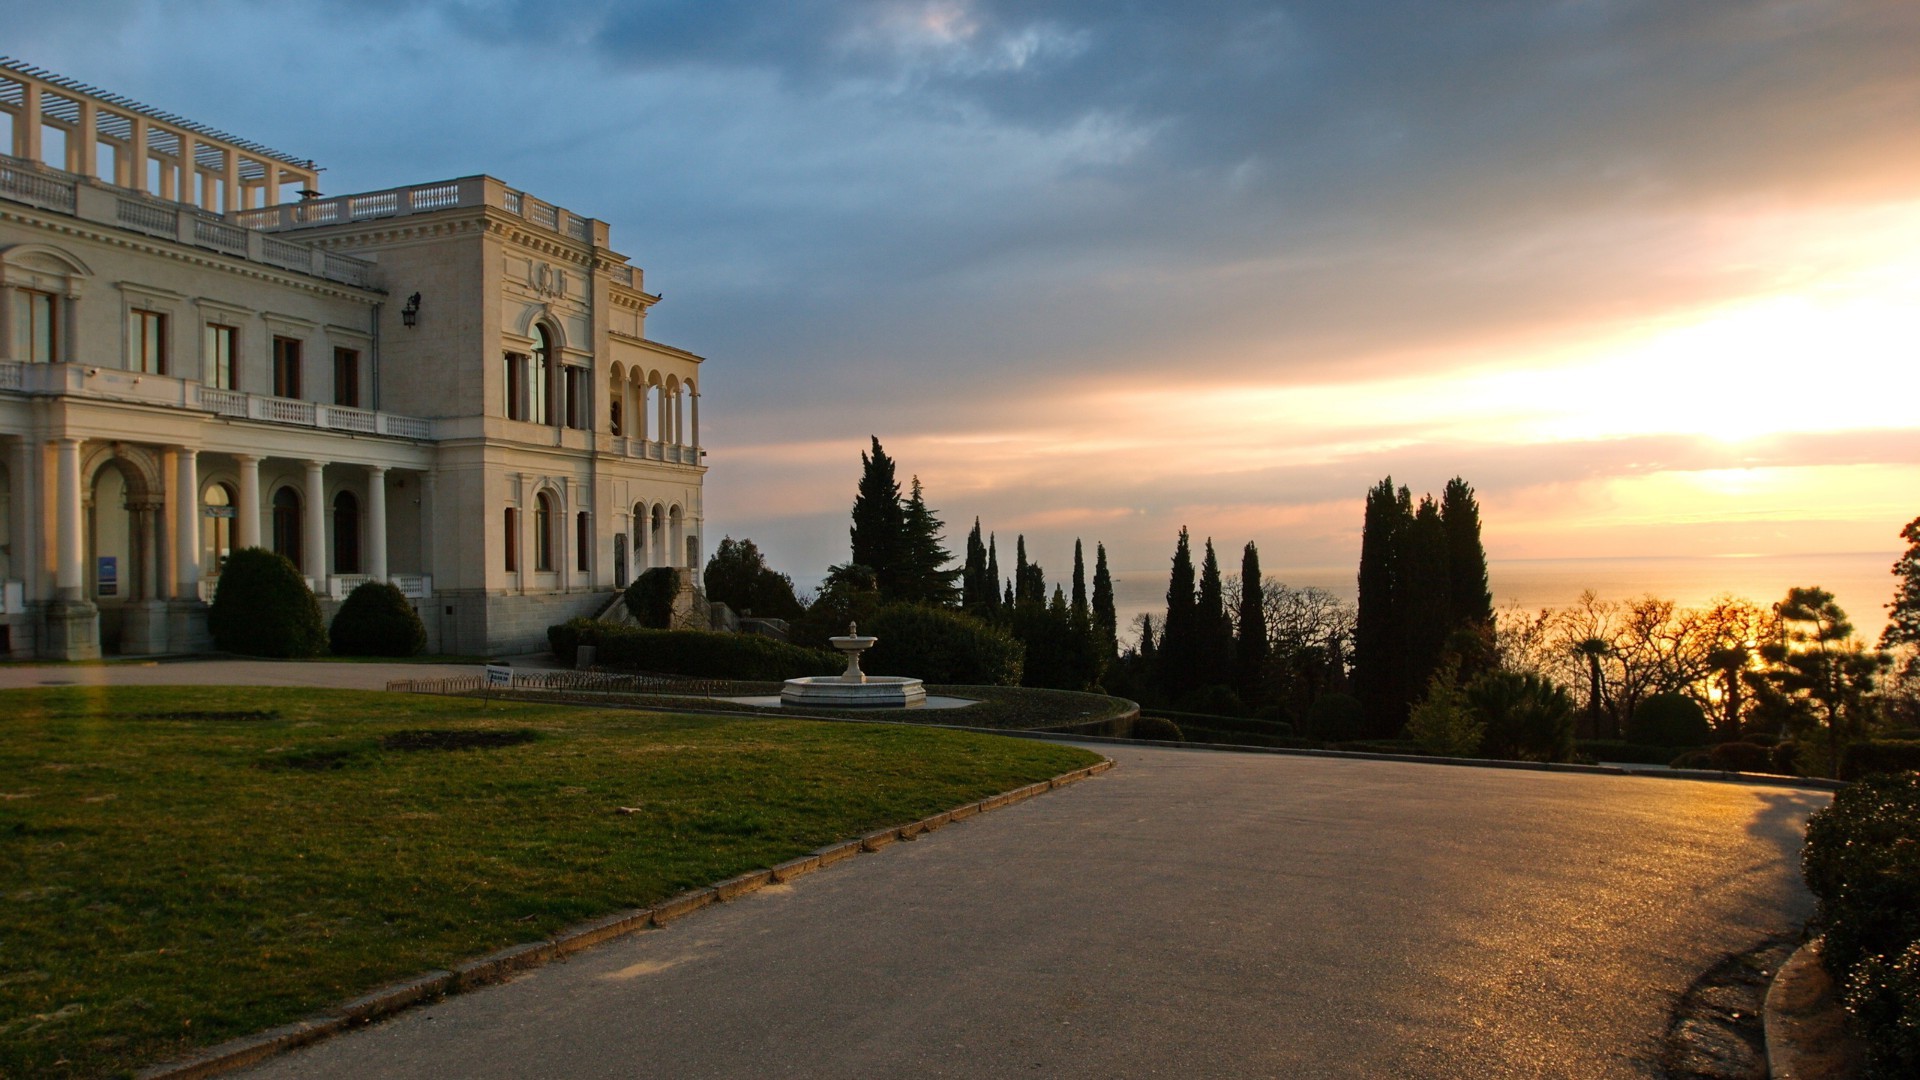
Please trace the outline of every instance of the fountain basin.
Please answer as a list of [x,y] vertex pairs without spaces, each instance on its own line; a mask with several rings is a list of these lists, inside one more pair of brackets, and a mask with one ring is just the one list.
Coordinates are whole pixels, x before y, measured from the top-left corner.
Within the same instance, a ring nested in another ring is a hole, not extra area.
[[915,678],[884,676],[862,676],[861,681],[851,681],[842,675],[795,678],[785,681],[780,697],[783,706],[803,705],[824,708],[914,708],[924,706],[927,697],[922,680]]

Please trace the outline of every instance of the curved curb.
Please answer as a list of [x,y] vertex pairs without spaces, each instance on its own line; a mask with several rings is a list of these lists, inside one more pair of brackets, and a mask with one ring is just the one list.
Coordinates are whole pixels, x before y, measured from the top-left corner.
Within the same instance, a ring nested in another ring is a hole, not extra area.
[[876,852],[896,842],[913,840],[948,824],[1011,805],[1111,770],[1116,763],[1109,757],[1098,763],[911,822],[832,844],[773,867],[752,871],[665,899],[650,908],[626,910],[570,926],[545,940],[514,945],[455,966],[452,970],[435,970],[376,989],[302,1020],[218,1044],[182,1060],[154,1066],[137,1073],[137,1080],[191,1080],[242,1068],[426,1002],[505,981],[518,974],[620,936],[664,926],[710,905],[737,899],[772,884],[787,882],[861,853]]
[[1834,997],[1831,978],[1820,960],[1822,939],[1817,938],[1800,947],[1779,970],[1766,994],[1763,1015],[1769,1074],[1773,1080],[1838,1080],[1856,1075],[1862,1059],[1861,1048],[1856,1038],[1845,1029],[1845,1012]]

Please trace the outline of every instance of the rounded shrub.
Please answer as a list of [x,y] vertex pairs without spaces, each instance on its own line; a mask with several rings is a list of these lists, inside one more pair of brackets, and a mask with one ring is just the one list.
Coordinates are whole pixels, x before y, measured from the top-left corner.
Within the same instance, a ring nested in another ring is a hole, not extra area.
[[399,657],[415,656],[425,650],[427,642],[425,629],[418,615],[399,589],[389,583],[369,581],[358,585],[347,597],[335,615],[329,631],[329,646],[335,655]]
[[1214,684],[1199,688],[1183,696],[1177,703],[1176,708],[1180,711],[1196,714],[1223,717],[1245,717],[1249,713],[1242,699],[1230,687]]
[[914,677],[933,684],[1015,686],[1020,684],[1025,650],[1009,631],[953,610],[910,604],[895,604],[880,609],[859,626],[861,634],[878,638],[872,650],[862,658],[862,666],[868,673]]
[[1180,727],[1169,719],[1155,716],[1139,716],[1134,719],[1129,730],[1129,737],[1136,740],[1177,742],[1184,741],[1185,737]]
[[1677,748],[1703,746],[1711,737],[1710,725],[1698,704],[1686,696],[1674,692],[1651,695],[1637,705],[1628,721],[1625,734],[1628,741]]
[[1729,771],[1762,773],[1772,771],[1772,748],[1748,742],[1729,742],[1715,745],[1709,748],[1708,755],[1713,768]]
[[624,600],[626,608],[640,626],[652,629],[667,629],[671,627],[673,603],[679,589],[678,573],[674,568],[656,567],[643,572],[625,589]]
[[1306,723],[1307,734],[1314,739],[1334,742],[1347,741],[1359,738],[1364,734],[1364,708],[1359,700],[1347,694],[1329,693],[1315,699],[1307,710]]
[[222,572],[208,618],[210,632],[220,650],[246,655],[281,658],[311,657],[326,651],[327,633],[317,600],[297,568],[283,556],[259,547],[233,551]]
[[1573,723],[1575,708],[1566,690],[1536,674],[1493,670],[1476,678],[1466,689],[1466,697],[1475,714],[1486,724],[1481,752],[1494,759],[1546,762],[1573,761],[1575,750]]

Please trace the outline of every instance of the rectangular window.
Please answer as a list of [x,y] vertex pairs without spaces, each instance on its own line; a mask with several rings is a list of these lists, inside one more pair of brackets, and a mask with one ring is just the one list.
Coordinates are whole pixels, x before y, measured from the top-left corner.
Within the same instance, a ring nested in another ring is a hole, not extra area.
[[592,538],[589,513],[583,511],[577,514],[577,537],[575,570],[584,573],[588,570],[591,556]]
[[358,408],[360,404],[359,381],[359,352],[352,349],[334,348],[334,385],[335,405]]
[[129,370],[152,374],[167,374],[167,317],[164,313],[135,309],[129,315]]
[[517,509],[509,507],[504,510],[504,570],[511,573],[518,571],[518,541]]
[[27,362],[50,363],[58,359],[57,350],[60,343],[57,321],[59,310],[58,298],[52,294],[28,289],[15,289],[13,318],[16,334],[14,359]]
[[231,390],[237,388],[235,370],[237,335],[237,328],[218,324],[208,324],[205,329],[204,360],[207,384],[213,388]]
[[273,340],[274,396],[298,399],[301,395],[301,340],[277,336]]
[[585,408],[584,395],[582,391],[585,369],[573,366],[564,366],[563,371],[563,383],[566,427],[584,430],[587,426],[584,414]]
[[505,357],[505,414],[509,419],[522,420],[527,419],[525,386],[526,380],[526,358],[509,352]]

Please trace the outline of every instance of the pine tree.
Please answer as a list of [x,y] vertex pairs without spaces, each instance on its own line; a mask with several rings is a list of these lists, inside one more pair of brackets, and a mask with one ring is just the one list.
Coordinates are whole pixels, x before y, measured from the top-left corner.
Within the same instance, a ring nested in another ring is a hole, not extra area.
[[1223,583],[1219,564],[1210,536],[1205,542],[1197,596],[1199,643],[1196,658],[1199,662],[1200,686],[1227,685],[1231,680],[1232,664],[1232,627],[1225,609]]
[[1456,476],[1444,488],[1439,514],[1446,536],[1450,584],[1449,599],[1451,628],[1490,628],[1493,620],[1492,598],[1489,587],[1486,555],[1482,544],[1480,514],[1474,490],[1464,479]]
[[1893,565],[1892,572],[1899,580],[1892,603],[1888,605],[1889,621],[1880,639],[1880,647],[1885,649],[1903,645],[1920,644],[1920,516],[1901,529],[1900,537],[1908,542],[1908,548]]
[[1244,703],[1255,708],[1263,702],[1270,649],[1265,616],[1264,590],[1257,548],[1253,542],[1248,542],[1244,550],[1240,577],[1241,591],[1237,620],[1238,637],[1235,646],[1235,688]]
[[1198,660],[1204,634],[1200,626],[1188,529],[1182,527],[1173,557],[1167,596],[1167,613],[1163,622],[1159,648],[1161,680],[1168,695],[1175,700],[1199,686]]
[[955,579],[962,571],[946,568],[953,556],[943,545],[943,525],[934,511],[926,505],[922,486],[916,474],[911,480],[911,494],[903,508],[902,553],[895,591],[890,598],[945,607],[955,603]]
[[1112,580],[1109,573],[1104,545],[1097,543],[1092,600],[1092,608],[1095,626],[1103,644],[1103,656],[1110,660],[1118,657],[1117,621]]
[[871,438],[871,455],[862,453],[863,472],[852,511],[851,544],[852,551],[851,564],[868,567],[873,571],[883,596],[893,596],[899,586],[905,547],[904,509],[895,473],[895,462],[885,454],[876,436]]
[[1396,659],[1399,635],[1396,614],[1396,554],[1401,545],[1400,534],[1412,525],[1410,494],[1404,486],[1396,491],[1390,475],[1371,488],[1366,496],[1358,580],[1358,601],[1354,640],[1355,683],[1371,732],[1390,734],[1404,722],[1406,706]]
[[989,599],[993,589],[992,582],[988,575],[987,550],[983,540],[980,521],[977,516],[966,540],[966,551],[962,575],[962,609],[970,614],[983,617],[991,605]]

